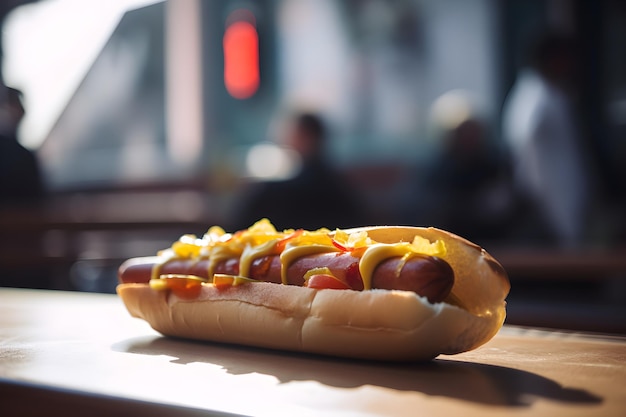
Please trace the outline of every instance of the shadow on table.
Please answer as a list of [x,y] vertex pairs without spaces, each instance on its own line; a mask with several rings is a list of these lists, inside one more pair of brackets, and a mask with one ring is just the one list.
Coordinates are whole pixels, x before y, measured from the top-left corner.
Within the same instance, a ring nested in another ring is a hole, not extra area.
[[339,359],[329,357],[210,343],[190,341],[164,337],[152,336],[121,341],[112,347],[116,351],[147,355],[166,355],[176,358],[171,361],[179,364],[208,363],[220,366],[233,375],[259,373],[274,376],[282,383],[313,380],[325,385],[340,388],[355,388],[365,385],[369,385],[404,391],[412,391],[434,396],[442,396],[494,406],[530,406],[537,398],[576,404],[598,404],[602,402],[602,398],[585,390],[564,387],[552,380],[530,372],[499,366],[442,359],[421,363],[394,363]]
[[[48,417],[60,416],[65,417],[96,417],[127,416],[140,417],[144,416],[155,417],[207,417],[207,410],[166,404],[158,404],[146,401],[82,392],[78,392],[67,389],[27,383],[28,382],[7,382],[0,379],[0,403],[2,407],[3,416],[38,417],[44,415]],[[244,417],[237,414],[226,413],[212,410],[210,416],[214,417]]]

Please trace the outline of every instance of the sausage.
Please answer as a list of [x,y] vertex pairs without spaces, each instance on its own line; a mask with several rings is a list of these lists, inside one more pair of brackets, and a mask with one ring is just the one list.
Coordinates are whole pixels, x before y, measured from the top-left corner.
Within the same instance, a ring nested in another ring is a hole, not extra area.
[[[377,266],[372,274],[371,288],[412,291],[427,298],[431,302],[440,302],[449,294],[454,282],[454,273],[450,265],[441,258],[424,255],[415,255],[404,262],[399,256],[386,259]],[[287,284],[303,286],[305,273],[314,268],[328,268],[334,276],[355,290],[364,290],[364,285],[359,269],[359,258],[348,252],[331,252],[300,257],[287,267]],[[158,257],[131,258],[119,267],[119,279],[121,283],[147,283],[151,277],[153,267],[161,262]],[[209,260],[173,259],[159,266],[159,274],[178,274],[199,276],[208,279]],[[255,259],[251,264],[249,277],[256,280],[277,283],[281,283],[281,262],[279,256],[266,256]],[[236,275],[239,271],[239,258],[233,258],[216,264],[214,273]]]

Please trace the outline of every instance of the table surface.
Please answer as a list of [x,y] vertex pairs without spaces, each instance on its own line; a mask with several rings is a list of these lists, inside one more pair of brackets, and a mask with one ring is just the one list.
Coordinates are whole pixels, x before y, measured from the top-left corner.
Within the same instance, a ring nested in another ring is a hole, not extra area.
[[428,363],[396,364],[348,360],[226,345],[185,341],[162,337],[142,321],[129,316],[122,303],[115,295],[2,288],[0,292],[0,402],[4,415],[39,415],[44,409],[47,415],[110,415],[121,412],[136,415],[208,415],[299,416],[384,416],[442,415],[486,416],[507,414],[541,416],[626,416],[626,338],[550,331],[506,326],[487,344],[473,351],[451,356],[442,356]]

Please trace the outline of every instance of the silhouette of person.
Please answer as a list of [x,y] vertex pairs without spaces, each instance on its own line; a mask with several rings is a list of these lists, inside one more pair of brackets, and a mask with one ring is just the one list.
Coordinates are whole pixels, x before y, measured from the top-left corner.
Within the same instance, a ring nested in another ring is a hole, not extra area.
[[[4,99],[0,104],[0,217],[3,222],[12,222],[16,227],[0,228],[0,286],[6,286],[40,288],[49,288],[47,269],[38,262],[42,258],[41,233],[31,222],[39,218],[43,201],[44,189],[38,163],[35,154],[20,144],[17,138],[17,128],[24,114],[21,99],[21,94],[17,89],[7,88]],[[14,264],[17,259],[23,258],[25,254],[30,260],[25,264]],[[29,225],[24,230],[22,225]]]
[[443,130],[439,139],[440,148],[420,171],[416,173],[415,183],[413,187],[413,199],[405,210],[404,216],[409,222],[421,225],[438,227],[452,232],[478,243],[482,243],[486,241],[506,238],[508,234],[510,218],[514,203],[510,190],[505,167],[498,158],[496,153],[488,144],[487,126],[477,116],[469,116],[454,125]]
[[298,173],[292,178],[279,181],[269,181],[258,184],[247,192],[240,206],[240,211],[235,220],[237,229],[248,227],[261,218],[267,217],[278,229],[297,228],[312,230],[324,227],[331,229],[362,225],[362,208],[352,190],[344,181],[342,175],[329,164],[325,155],[328,136],[327,128],[320,116],[312,113],[302,113],[294,116],[286,135],[285,145],[300,154],[302,165]]
[[503,137],[510,151],[515,186],[529,203],[529,210],[537,214],[536,229],[545,227],[549,233],[548,237],[555,245],[572,246],[581,243],[585,228],[585,218],[589,196],[588,174],[580,147],[578,133],[568,89],[575,75],[573,40],[559,34],[544,33],[531,48],[530,65],[522,70],[504,103],[502,123]]
[[422,226],[432,226],[447,230],[480,244],[486,244],[491,241],[508,239],[510,235],[512,216],[515,209],[515,199],[511,190],[509,169],[498,148],[492,143],[489,126],[481,111],[477,98],[468,91],[455,89],[445,92],[431,104],[430,125],[432,147],[427,160],[416,163],[408,173],[399,201],[398,216],[400,223]]
[[12,88],[6,88],[6,96],[0,108],[0,207],[20,206],[29,205],[33,206],[40,202],[44,192],[39,165],[34,153],[19,143],[17,136],[17,128],[24,115],[24,109],[21,102],[21,92]]

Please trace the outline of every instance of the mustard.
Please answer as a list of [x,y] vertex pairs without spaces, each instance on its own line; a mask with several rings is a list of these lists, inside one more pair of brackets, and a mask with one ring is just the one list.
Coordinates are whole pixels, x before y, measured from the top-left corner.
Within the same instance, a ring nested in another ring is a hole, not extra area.
[[286,285],[288,284],[287,275],[288,267],[296,260],[301,257],[314,254],[336,252],[340,250],[332,246],[315,244],[313,245],[291,246],[286,247],[280,255],[281,263],[281,282]]
[[159,252],[159,262],[155,263],[152,268],[151,273],[151,279],[156,279],[160,278],[162,266],[171,260],[179,258],[172,248]]
[[241,254],[239,266],[239,275],[244,276],[249,276],[250,269],[252,262],[256,259],[264,256],[268,256],[276,254],[276,245],[279,239],[273,239],[257,245],[247,245],[244,249],[242,254]]
[[365,290],[371,289],[372,278],[374,271],[378,265],[387,259],[394,257],[402,257],[404,261],[399,264],[397,272],[395,273],[399,274],[404,264],[411,254],[410,244],[405,242],[394,244],[382,244],[378,243],[370,246],[366,249],[359,262],[359,272],[360,272]]
[[238,247],[234,247],[231,245],[221,245],[212,247],[209,252],[208,259],[209,259],[208,266],[208,275],[209,279],[212,279],[214,272],[216,266],[221,262],[241,255],[241,251]]

